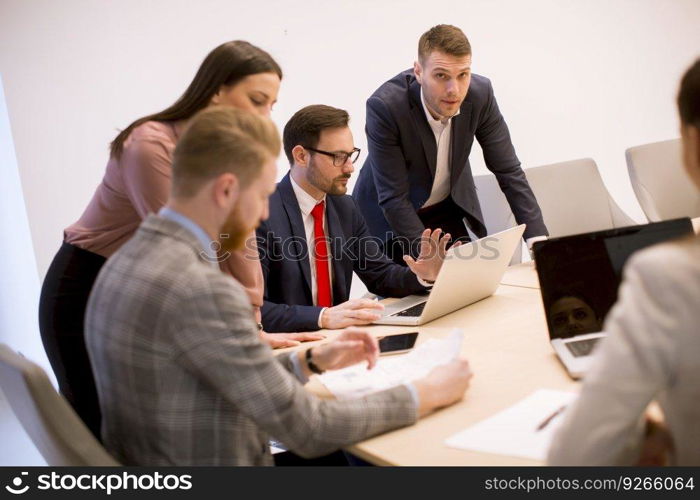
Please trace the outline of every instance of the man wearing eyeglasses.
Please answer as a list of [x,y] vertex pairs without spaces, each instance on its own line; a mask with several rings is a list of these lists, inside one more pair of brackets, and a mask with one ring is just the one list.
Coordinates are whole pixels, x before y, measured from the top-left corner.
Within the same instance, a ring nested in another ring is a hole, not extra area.
[[347,112],[330,106],[314,105],[299,110],[286,124],[283,135],[284,151],[290,163],[290,171],[279,183],[276,191],[269,199],[269,217],[257,230],[260,256],[265,282],[265,293],[261,319],[266,332],[312,331],[320,328],[333,329],[369,324],[380,318],[382,304],[370,299],[348,299],[354,270],[370,291],[379,295],[399,297],[425,291],[438,274],[450,236],[439,229],[423,231],[424,245],[417,259],[406,256],[407,268],[392,262],[383,255],[379,241],[372,237],[353,199],[347,195],[347,185],[360,152],[354,145]]
[[524,236],[529,246],[548,235],[539,206],[516,156],[507,126],[498,108],[491,83],[487,78],[471,73],[472,54],[469,40],[459,28],[448,25],[437,25],[421,36],[418,46],[418,59],[412,68],[401,73],[379,87],[367,101],[366,130],[369,156],[360,172],[353,194],[373,234],[385,241],[387,254],[400,263],[407,248],[401,243],[416,240],[425,227],[441,227],[452,234],[454,241],[471,239],[471,234],[480,238],[486,236],[486,229],[469,163],[469,156],[475,137],[482,148],[486,166],[494,173],[518,223],[527,225]]

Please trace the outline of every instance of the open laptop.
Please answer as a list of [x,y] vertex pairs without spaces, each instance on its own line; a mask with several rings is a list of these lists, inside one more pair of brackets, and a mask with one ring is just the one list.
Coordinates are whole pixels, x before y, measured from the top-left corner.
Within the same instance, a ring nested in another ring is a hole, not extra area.
[[536,265],[551,344],[562,363],[573,378],[581,378],[588,369],[593,358],[592,354],[595,346],[604,335],[603,326],[605,318],[616,299],[624,264],[632,253],[648,246],[693,233],[691,219],[683,218],[666,221],[551,239],[535,243],[534,250]]
[[498,233],[449,249],[434,285],[428,295],[410,295],[386,306],[380,319],[373,323],[377,324],[398,325],[420,325],[454,311],[491,295],[495,292],[516,248],[520,242],[526,225],[520,225]]

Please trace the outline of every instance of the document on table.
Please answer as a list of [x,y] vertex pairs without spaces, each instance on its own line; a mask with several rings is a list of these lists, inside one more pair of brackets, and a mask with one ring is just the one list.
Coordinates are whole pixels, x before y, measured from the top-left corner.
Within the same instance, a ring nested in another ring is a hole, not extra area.
[[407,354],[381,357],[375,367],[371,370],[367,369],[366,363],[362,363],[339,370],[330,371],[318,376],[320,380],[333,395],[339,399],[356,398],[393,387],[427,375],[434,367],[448,363],[459,356],[461,349],[463,334],[462,329],[453,329],[445,339],[430,339],[420,344]]
[[514,405],[448,438],[445,442],[448,447],[481,452],[539,460],[545,460],[550,443],[556,430],[561,423],[565,410],[577,397],[576,393],[541,388]]

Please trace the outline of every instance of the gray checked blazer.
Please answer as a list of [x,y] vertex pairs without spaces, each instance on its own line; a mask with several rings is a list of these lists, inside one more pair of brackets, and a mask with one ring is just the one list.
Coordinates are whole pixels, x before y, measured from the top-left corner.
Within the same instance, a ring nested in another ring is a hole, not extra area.
[[87,307],[85,333],[103,414],[102,435],[106,448],[122,463],[136,465],[272,465],[268,440],[272,436],[303,457],[317,456],[386,431],[416,422],[418,411],[405,385],[356,400],[323,400],[307,392],[293,374],[289,353],[275,357],[271,349],[260,341],[247,295],[237,282],[200,258],[203,249],[195,236],[179,224],[153,214],[146,219],[130,241],[108,260],[95,282]]

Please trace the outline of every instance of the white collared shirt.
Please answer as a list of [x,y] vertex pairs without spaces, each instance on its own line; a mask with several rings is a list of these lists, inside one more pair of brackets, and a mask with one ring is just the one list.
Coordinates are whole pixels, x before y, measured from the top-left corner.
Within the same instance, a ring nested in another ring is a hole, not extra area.
[[[310,269],[312,296],[313,303],[318,305],[318,293],[317,278],[314,249],[314,219],[311,213],[314,207],[321,201],[326,201],[325,193],[321,200],[317,200],[298,185],[290,174],[290,180],[300,208],[307,243]],[[331,299],[333,278],[331,262],[331,250],[329,245],[328,251],[329,259],[328,263],[329,267],[329,276],[331,288]],[[327,219],[327,205],[324,214],[324,232],[327,238],[329,238]],[[320,314],[319,316],[319,327],[320,325]]]
[[[422,88],[422,86],[420,92],[422,106],[428,123],[433,131],[435,137],[437,149],[436,170],[430,196],[422,207],[428,207],[446,199],[450,195],[451,187],[450,183],[451,151],[450,147],[451,139],[451,121],[453,117],[460,114],[460,110],[452,117],[443,122],[432,117],[426,105]],[[526,239],[526,244],[530,252],[535,242],[548,239],[547,236],[537,236]]]
[[[436,170],[430,196],[423,206],[424,207],[430,206],[442,201],[448,197],[450,193],[450,173],[451,153],[450,149],[451,137],[451,122],[452,118],[443,121],[433,118],[428,109],[425,102],[422,86],[420,92],[422,106],[428,122],[434,134],[437,148]],[[460,113],[459,109],[454,117]]]

